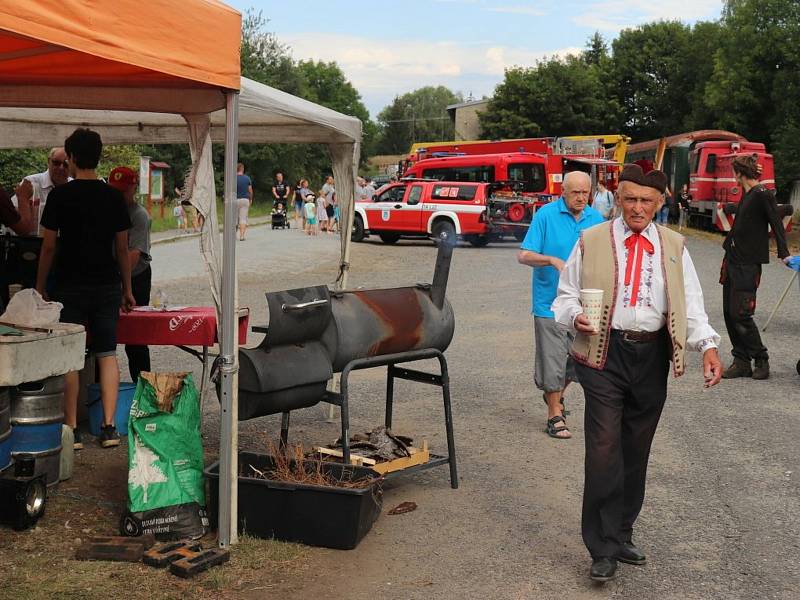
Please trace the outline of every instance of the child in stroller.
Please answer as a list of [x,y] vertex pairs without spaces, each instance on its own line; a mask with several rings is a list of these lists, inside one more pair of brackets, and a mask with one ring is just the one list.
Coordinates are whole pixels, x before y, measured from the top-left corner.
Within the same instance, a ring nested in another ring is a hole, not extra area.
[[286,215],[286,210],[282,202],[277,202],[274,206],[271,212],[271,221],[272,229],[281,228],[290,228],[290,224]]

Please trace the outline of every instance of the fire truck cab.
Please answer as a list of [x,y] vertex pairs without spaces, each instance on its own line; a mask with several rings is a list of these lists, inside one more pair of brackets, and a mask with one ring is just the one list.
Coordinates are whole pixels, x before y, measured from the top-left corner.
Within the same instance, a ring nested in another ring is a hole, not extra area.
[[370,201],[356,201],[352,239],[358,243],[370,234],[377,234],[384,243],[393,244],[403,237],[440,237],[444,234],[453,240],[459,235],[476,246],[488,244],[490,231],[485,214],[490,185],[484,183],[459,181],[449,182],[418,180],[406,180],[383,187]]

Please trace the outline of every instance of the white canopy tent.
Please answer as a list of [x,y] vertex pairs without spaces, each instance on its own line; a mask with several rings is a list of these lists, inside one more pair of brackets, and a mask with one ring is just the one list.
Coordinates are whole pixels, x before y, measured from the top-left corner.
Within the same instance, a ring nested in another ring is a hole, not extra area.
[[[199,114],[191,113],[141,112],[122,110],[90,110],[55,108],[0,108],[0,148],[52,147],[63,144],[64,139],[77,127],[89,127],[98,132],[106,144],[190,144],[193,154],[194,168],[187,194],[202,213],[211,219],[208,231],[215,230],[213,177],[210,148],[204,146],[206,132],[210,129],[210,141],[216,143],[225,142],[225,110]],[[361,123],[357,118],[345,115],[248,79],[242,77],[239,99],[239,143],[323,143],[329,146],[340,208],[342,228],[342,258],[337,283],[345,286],[349,252],[354,180],[360,155]],[[204,236],[201,245],[208,264],[215,299],[219,303],[219,278],[220,268],[212,236]]]
[[[210,90],[199,90],[182,98],[183,90],[159,90],[112,88],[74,89],[56,88],[64,93],[60,102],[53,88],[45,90],[24,86],[0,91],[0,148],[48,147],[62,145],[65,138],[78,126],[89,127],[99,132],[106,144],[142,143],[153,144],[189,143],[194,163],[184,192],[207,218],[200,246],[208,266],[212,289],[220,316],[222,399],[223,418],[220,445],[220,544],[225,545],[236,542],[237,414],[235,383],[238,367],[235,336],[238,301],[235,279],[235,241],[226,228],[225,251],[221,262],[214,247],[218,242],[214,180],[211,153],[211,142],[225,142],[226,148],[233,149],[238,143],[325,143],[330,149],[342,224],[342,251],[337,285],[344,288],[347,278],[354,197],[354,183],[360,152],[361,124],[358,120],[247,79],[241,79],[241,92],[223,94]],[[235,180],[232,175],[237,153],[228,151],[225,164],[225,218],[235,220]],[[171,112],[137,112],[144,110]]]

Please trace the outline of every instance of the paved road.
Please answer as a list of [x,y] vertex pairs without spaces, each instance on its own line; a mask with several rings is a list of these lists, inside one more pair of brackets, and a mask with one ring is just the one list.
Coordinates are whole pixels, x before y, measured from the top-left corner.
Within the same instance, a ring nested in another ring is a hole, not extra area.
[[[583,401],[579,387],[567,391],[572,441],[551,440],[543,432],[546,412],[532,386],[532,323],[529,313],[529,270],[515,263],[515,245],[507,244],[478,249],[462,245],[455,253],[448,294],[458,319],[455,339],[447,353],[451,371],[461,489],[450,490],[445,469],[434,470],[386,485],[385,510],[409,499],[418,503],[417,511],[397,517],[384,514],[354,552],[311,549],[307,569],[274,585],[288,598],[320,597],[358,599],[443,598],[628,598],[632,599],[797,598],[800,593],[800,515],[797,431],[800,426],[800,379],[794,369],[800,354],[800,292],[795,287],[764,338],[772,357],[773,376],[769,381],[735,380],[703,392],[698,356],[692,354],[687,375],[670,383],[670,395],[654,445],[647,497],[635,537],[650,559],[646,568],[622,565],[620,578],[602,587],[592,585],[586,576],[589,560],[581,541],[579,529],[583,443]],[[330,282],[335,278],[339,239],[308,239],[296,231],[272,231],[260,227],[239,244],[242,304],[252,306],[256,323],[266,321],[263,291]],[[383,286],[408,284],[431,279],[435,249],[427,242],[402,242],[392,247],[375,242],[354,245],[352,285]],[[155,249],[155,278],[176,302],[209,301],[201,266],[193,264],[195,244],[188,240]],[[429,440],[434,450],[445,448],[440,401],[433,389],[408,383],[397,385],[395,430]],[[721,254],[719,241],[699,238],[687,241],[705,290],[708,313],[723,337],[723,355],[729,360],[717,275]],[[369,429],[382,421],[383,372],[360,372],[353,381],[352,429]],[[293,417],[292,440],[318,444],[336,437],[337,425],[323,422],[321,407],[299,411]],[[758,317],[763,323],[791,273],[774,263],[765,268]],[[266,436],[277,436],[278,420],[266,417],[241,424],[241,447],[262,450]],[[154,349],[159,367],[185,368],[195,366],[172,349]],[[214,401],[206,399],[205,445],[213,451],[218,429]]]

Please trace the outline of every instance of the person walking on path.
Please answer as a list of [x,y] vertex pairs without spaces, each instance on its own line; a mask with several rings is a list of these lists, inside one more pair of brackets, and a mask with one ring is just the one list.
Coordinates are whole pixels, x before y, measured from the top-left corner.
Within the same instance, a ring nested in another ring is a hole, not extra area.
[[[327,216],[328,231],[332,233],[332,229],[335,225],[335,217],[336,193],[333,176],[328,176],[323,187],[320,195],[323,196],[325,201],[323,209],[326,212]],[[321,218],[318,209],[317,217]]]
[[305,204],[304,208],[305,218],[305,231],[307,235],[312,236],[317,235],[316,204],[316,198],[313,193],[310,193],[305,196]]
[[302,228],[305,229],[305,221],[306,217],[304,208],[306,196],[312,193],[309,186],[309,181],[305,178],[300,180],[299,194],[295,199],[295,219],[299,218],[302,223]]
[[548,413],[546,432],[553,438],[567,439],[572,436],[566,424],[563,406],[563,393],[569,383],[576,380],[573,364],[568,352],[573,337],[568,328],[555,321],[551,305],[556,296],[559,274],[582,230],[602,222],[603,218],[600,213],[588,205],[591,189],[591,179],[585,172],[572,171],[565,176],[563,184],[563,196],[555,202],[545,205],[537,211],[518,252],[518,262],[533,267],[532,282],[532,312],[534,317],[535,356],[534,381],[538,389],[543,391]]
[[[54,298],[63,304],[60,321],[85,325],[90,349],[95,354],[99,368],[103,418],[99,443],[105,448],[119,445],[120,439],[114,425],[114,421],[119,385],[119,372],[116,354],[116,331],[120,308],[127,312],[136,304],[132,294],[130,261],[128,254],[128,230],[131,224],[125,200],[120,192],[97,178],[96,168],[102,152],[102,140],[96,132],[79,128],[66,139],[65,147],[73,180],[55,188],[51,193],[42,216],[43,240],[37,274],[36,290],[43,296],[47,296],[46,285],[53,261],[57,258]],[[73,370],[65,375],[64,404],[64,423],[75,430],[77,423],[77,404],[79,392],[79,373]],[[75,448],[82,448],[80,432],[74,430]],[[56,238],[60,244],[56,251]]]
[[246,237],[249,207],[252,205],[254,194],[251,178],[245,174],[245,168],[242,163],[238,163],[237,168],[237,197],[238,219],[239,241],[245,241]]
[[281,171],[277,171],[275,176],[276,180],[272,187],[271,191],[273,196],[273,207],[279,203],[281,203],[285,207],[289,207],[289,198],[291,191],[289,184],[284,181],[284,175]]
[[[130,262],[132,293],[137,306],[147,306],[150,302],[152,277],[150,247],[150,238],[151,220],[146,210],[136,202],[136,193],[139,183],[138,173],[130,168],[120,166],[113,169],[109,175],[108,182],[110,186],[120,191],[125,199],[131,224],[128,234],[128,258]],[[151,366],[149,348],[145,345],[126,345],[125,348],[131,379],[134,384],[138,381],[139,375],[142,371],[150,371]]]
[[732,345],[733,363],[723,372],[723,378],[751,377],[758,380],[768,379],[769,375],[769,354],[762,341],[753,317],[756,306],[756,297],[761,278],[762,264],[769,263],[769,228],[774,232],[778,257],[783,260],[789,256],[784,228],[773,192],[759,182],[759,171],[756,155],[740,155],[733,159],[733,168],[737,183],[743,188],[743,196],[736,209],[736,218],[723,244],[725,252],[720,274],[720,282],[723,286],[723,310],[726,327]]
[[330,220],[326,209],[327,201],[322,192],[316,197],[316,218],[320,232],[327,232]]
[[614,201],[614,197],[612,192],[606,188],[602,181],[598,181],[597,186],[597,190],[594,196],[593,201],[591,206],[606,220],[613,218]]
[[[702,352],[705,388],[718,384],[722,371],[717,349],[721,338],[709,324],[698,277],[681,234],[652,223],[663,204],[667,177],[660,171],[643,172],[639,165],[625,165],[616,197],[623,216],[583,231],[561,273],[557,296],[552,306],[557,321],[577,333],[572,348],[578,379],[585,394],[585,477],[581,525],[583,540],[592,558],[590,577],[601,582],[615,577],[618,561],[636,565],[646,564],[646,556],[633,544],[633,528],[643,503],[651,445],[666,398],[670,360],[675,377],[684,374],[686,349]],[[581,289],[600,289],[603,293],[600,327],[596,330],[581,306]]]

